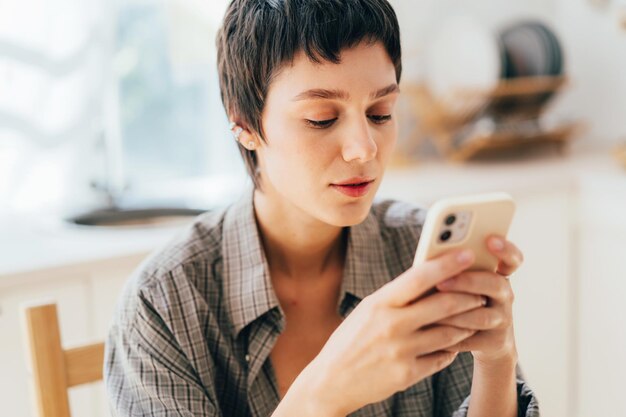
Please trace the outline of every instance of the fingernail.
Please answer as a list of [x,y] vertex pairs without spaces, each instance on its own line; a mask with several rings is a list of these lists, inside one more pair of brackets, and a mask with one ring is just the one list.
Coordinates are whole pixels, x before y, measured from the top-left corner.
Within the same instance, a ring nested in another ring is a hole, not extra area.
[[469,263],[472,259],[472,253],[470,250],[466,249],[461,252],[457,255],[457,261],[461,264],[465,264]]
[[503,250],[504,248],[504,243],[502,239],[498,238],[492,238],[491,241],[491,245],[494,250],[499,251]]

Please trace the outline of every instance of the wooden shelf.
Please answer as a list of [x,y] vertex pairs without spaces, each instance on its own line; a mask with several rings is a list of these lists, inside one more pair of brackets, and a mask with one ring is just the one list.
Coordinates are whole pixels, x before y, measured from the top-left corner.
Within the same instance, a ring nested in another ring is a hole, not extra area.
[[469,89],[457,90],[445,99],[436,98],[425,84],[404,85],[401,90],[408,95],[412,106],[422,125],[423,130],[433,142],[440,153],[450,160],[460,161],[490,154],[496,154],[500,151],[515,151],[540,145],[551,145],[562,151],[570,140],[584,128],[583,123],[573,122],[543,130],[538,122],[536,131],[529,133],[522,130],[501,132],[496,129],[488,134],[469,136],[457,143],[462,132],[482,117],[489,116],[497,123],[503,120],[512,121],[534,120],[538,121],[545,110],[549,101],[567,85],[568,81],[566,77],[543,77],[528,77],[503,80],[493,88],[485,90]]
[[457,161],[464,161],[474,158],[491,156],[496,155],[501,151],[506,151],[510,153],[527,150],[531,147],[546,146],[553,147],[559,152],[564,152],[565,148],[576,133],[585,128],[583,124],[579,123],[571,123],[532,135],[524,136],[509,132],[501,133],[496,133],[492,135],[481,135],[468,139],[466,144],[458,149],[451,150],[447,156],[450,160]]

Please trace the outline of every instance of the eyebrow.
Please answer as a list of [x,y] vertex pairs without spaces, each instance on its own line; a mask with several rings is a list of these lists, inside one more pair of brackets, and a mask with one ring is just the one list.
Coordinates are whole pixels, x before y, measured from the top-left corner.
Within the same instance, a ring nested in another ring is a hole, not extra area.
[[[349,93],[345,91],[341,90],[315,89],[311,89],[300,93],[292,99],[295,101],[313,99],[331,99],[349,100]],[[398,84],[393,83],[370,94],[370,99],[377,99],[400,91]]]

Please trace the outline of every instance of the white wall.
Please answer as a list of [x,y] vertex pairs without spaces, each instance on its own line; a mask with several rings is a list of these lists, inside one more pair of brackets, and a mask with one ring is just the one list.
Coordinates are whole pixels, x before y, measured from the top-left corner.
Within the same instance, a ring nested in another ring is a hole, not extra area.
[[422,65],[420,54],[430,35],[447,15],[468,14],[479,19],[495,31],[512,19],[533,17],[542,19],[557,30],[565,50],[566,58],[566,69],[571,79],[569,87],[554,103],[552,111],[555,115],[583,120],[588,123],[589,129],[575,145],[582,148],[613,146],[621,140],[626,140],[626,50],[626,30],[619,27],[617,13],[619,7],[626,9],[626,2],[622,0],[522,0],[513,1],[482,0],[391,0],[399,18],[403,38],[405,77],[411,80],[419,79]]
[[504,2],[497,0],[469,0],[465,1],[453,0],[390,0],[397,14],[400,23],[403,47],[403,64],[405,68],[403,77],[411,79],[419,78],[421,64],[419,55],[428,41],[430,36],[447,16],[460,14],[469,15],[478,19],[494,30],[511,20],[520,17],[536,17],[552,22],[555,15],[555,0],[522,0]]
[[596,6],[601,1],[583,0],[556,0],[556,21],[567,50],[568,67],[573,83],[572,88],[559,104],[559,108],[577,116],[583,117],[590,122],[590,131],[587,139],[597,144],[612,145],[626,139],[626,29],[620,29],[617,16],[619,1],[605,1],[606,6]]

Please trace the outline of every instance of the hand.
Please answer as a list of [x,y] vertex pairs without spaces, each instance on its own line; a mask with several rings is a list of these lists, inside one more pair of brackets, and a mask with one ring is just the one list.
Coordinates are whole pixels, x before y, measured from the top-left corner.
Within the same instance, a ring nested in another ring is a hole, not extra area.
[[455,359],[456,353],[444,351],[475,334],[475,330],[445,325],[430,326],[437,322],[484,305],[486,299],[479,295],[452,292],[438,293],[424,297],[439,283],[466,270],[473,262],[474,256],[471,251],[465,251],[466,258],[459,258],[461,251],[454,251],[411,268],[364,299],[333,333],[319,354],[299,376],[294,383],[296,392],[305,386],[307,391],[318,403],[339,404],[341,414],[345,415],[370,403],[382,401],[396,392],[403,390],[448,366]]
[[454,351],[471,351],[477,361],[489,363],[502,359],[517,359],[513,328],[512,307],[514,296],[509,280],[504,277],[512,274],[520,267],[523,261],[523,254],[514,244],[496,236],[491,236],[487,241],[487,246],[491,253],[498,257],[499,263],[496,273],[467,271],[437,285],[438,289],[445,293],[462,293],[487,296],[489,301],[486,306],[482,307],[441,320],[438,324],[479,331],[475,335],[460,342],[449,350]]

